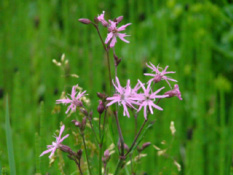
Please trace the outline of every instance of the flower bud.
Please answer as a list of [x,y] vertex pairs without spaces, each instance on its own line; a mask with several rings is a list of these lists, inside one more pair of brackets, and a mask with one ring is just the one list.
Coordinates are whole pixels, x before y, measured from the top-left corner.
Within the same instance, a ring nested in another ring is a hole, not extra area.
[[79,124],[81,123],[76,120],[72,120],[72,122],[73,122],[75,126],[80,127],[81,124]]
[[124,143],[124,148],[127,152],[129,149],[128,145]]
[[181,93],[179,89],[179,87],[176,83],[174,86],[174,89],[171,90],[166,92],[164,95],[168,95],[167,99],[168,98],[176,96],[181,100],[182,100]]
[[106,151],[105,149],[104,156],[102,158],[102,162],[104,163],[108,163],[107,162],[110,158],[110,153],[108,149]]
[[119,59],[117,55],[114,53],[114,56],[115,66],[118,66],[121,61],[121,59]]
[[97,95],[100,99],[105,100],[106,99],[106,95],[103,93],[101,93],[97,92]]
[[72,153],[72,151],[70,147],[65,145],[63,145],[61,144],[59,148],[61,149],[59,150],[63,150],[61,151],[68,153]]
[[116,18],[116,22],[119,23],[123,20],[123,16],[118,16],[120,17]]
[[149,142],[147,142],[142,145],[142,150],[146,149],[147,147],[151,145],[151,143]]
[[103,100],[99,100],[99,105],[97,109],[97,111],[100,113],[98,114],[102,114],[104,112],[105,108],[102,101]]
[[98,18],[96,17],[95,16],[94,21],[97,25],[99,22]]
[[86,109],[82,108],[80,108],[80,112],[86,116],[88,116],[88,113]]
[[86,117],[84,117],[81,124],[80,130],[84,131],[83,130],[85,129],[86,123]]
[[80,159],[81,159],[82,154],[82,150],[81,149],[77,151],[77,158]]
[[78,21],[84,24],[90,24],[91,22],[89,19],[85,18],[80,18]]

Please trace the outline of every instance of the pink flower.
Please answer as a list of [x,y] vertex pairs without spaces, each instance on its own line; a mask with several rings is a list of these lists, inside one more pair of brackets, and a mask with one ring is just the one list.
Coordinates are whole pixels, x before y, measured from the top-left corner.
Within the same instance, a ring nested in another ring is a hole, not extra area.
[[42,153],[40,156],[40,157],[50,152],[51,152],[50,157],[49,155],[50,160],[54,154],[57,148],[58,150],[61,146],[61,144],[65,138],[66,139],[69,135],[70,134],[65,135],[62,139],[61,136],[65,128],[65,125],[63,125],[60,130],[59,136],[54,138],[56,138],[56,141],[51,143],[53,144],[51,145],[47,145],[47,150],[43,152]]
[[167,68],[170,66],[166,66],[164,70],[160,71],[159,70],[159,69],[163,69],[158,66],[156,68],[151,62],[150,65],[146,64],[147,66],[148,67],[153,70],[154,73],[155,71],[155,74],[147,73],[143,74],[147,76],[152,76],[153,78],[149,80],[149,82],[148,83],[153,81],[154,82],[156,83],[162,80],[165,80],[171,88],[170,82],[169,84],[168,80],[175,82],[177,82],[177,80],[172,79],[166,76],[166,74],[174,73],[176,73],[172,71],[168,72],[167,73]]
[[150,113],[153,114],[153,110],[152,107],[157,109],[159,110],[163,110],[162,108],[155,104],[154,103],[155,99],[158,98],[165,98],[169,96],[167,95],[157,95],[157,93],[158,93],[163,89],[165,88],[163,87],[154,92],[151,92],[151,82],[148,83],[147,88],[142,84],[140,80],[137,81],[139,82],[141,86],[144,91],[144,93],[139,96],[141,96],[140,99],[140,103],[139,107],[137,111],[138,113],[142,108],[143,106],[144,108],[144,116],[146,120],[147,118],[147,108],[149,108]]
[[98,15],[97,20],[102,23],[103,26],[106,27],[108,26],[108,23],[104,18],[105,11],[102,11],[104,12],[100,15]]
[[[109,32],[105,41],[105,45],[106,44],[110,42],[110,46],[111,48],[114,47],[116,42],[117,42],[116,37],[118,37],[123,41],[127,43],[128,43],[130,42],[123,37],[130,36],[125,34],[126,33],[118,33],[121,31],[125,30],[127,26],[131,25],[131,23],[129,23],[118,28],[116,27],[117,23],[118,22],[116,22],[109,20],[110,24],[108,28],[108,30]],[[111,39],[111,43],[110,41]]]
[[80,99],[83,95],[84,97],[84,95],[86,91],[82,92],[83,93],[78,93],[76,97],[76,86],[74,86],[73,85],[71,94],[70,96],[71,98],[62,99],[56,100],[56,104],[60,104],[61,103],[66,104],[70,104],[67,109],[66,114],[70,111],[68,110],[75,111],[76,109],[76,107],[81,106],[83,105]]
[[179,89],[179,87],[176,83],[174,86],[174,89],[171,90],[165,93],[165,95],[168,95],[168,98],[175,96],[176,96],[180,99],[178,100],[182,100],[181,93]]
[[107,104],[107,106],[109,106],[115,103],[118,103],[118,105],[122,105],[124,109],[123,115],[125,116],[126,114],[129,118],[130,116],[127,107],[136,108],[132,105],[139,105],[138,101],[137,103],[138,97],[133,93],[135,93],[138,87],[137,87],[132,90],[130,86],[130,82],[128,79],[127,85],[124,89],[120,84],[119,80],[116,76],[116,85],[113,81],[113,84],[116,90],[116,92],[112,97],[108,97],[107,100],[110,101],[112,101]]

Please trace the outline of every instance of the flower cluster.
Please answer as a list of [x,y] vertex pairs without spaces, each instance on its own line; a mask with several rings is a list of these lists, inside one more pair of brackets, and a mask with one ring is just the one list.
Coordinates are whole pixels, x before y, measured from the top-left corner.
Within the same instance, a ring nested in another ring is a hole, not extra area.
[[[145,73],[145,75],[153,76],[153,78],[148,81],[147,86],[147,87],[139,80],[135,87],[131,88],[130,84],[130,80],[127,81],[127,83],[126,87],[122,87],[119,81],[118,77],[116,77],[116,84],[113,82],[116,91],[114,95],[111,97],[106,98],[109,102],[106,106],[111,106],[112,104],[117,103],[118,105],[122,105],[124,110],[123,115],[127,115],[129,118],[130,116],[128,109],[128,108],[135,109],[138,113],[143,107],[144,111],[144,116],[146,120],[149,111],[152,115],[153,113],[153,108],[160,110],[164,110],[161,107],[156,104],[155,105],[156,99],[166,98],[174,96],[176,96],[181,100],[182,100],[180,91],[179,90],[179,86],[176,84],[174,89],[167,92],[163,95],[158,95],[158,94],[161,90],[165,88],[166,87],[162,87],[154,92],[153,91],[152,84],[160,82],[162,80],[166,80],[170,87],[170,82],[169,84],[168,80],[174,81],[176,82],[177,81],[168,77],[164,75],[170,73],[176,73],[174,72],[166,72],[168,66],[162,71],[160,73],[158,65],[157,68],[151,63],[150,67],[148,64],[148,67],[152,69],[155,73],[156,74],[151,74]],[[139,92],[140,89],[144,90],[142,91],[144,92]]]
[[[94,22],[88,19],[84,18],[78,20],[84,24],[90,24],[94,26],[97,31],[106,53],[108,62],[109,84],[110,89],[109,94],[101,93],[96,94],[100,98],[97,110],[99,114],[98,123],[98,133],[95,132],[96,124],[93,119],[93,111],[85,107],[86,103],[84,103],[86,98],[86,91],[77,92],[78,86],[77,84],[72,87],[71,94],[67,97],[56,100],[56,104],[63,104],[68,105],[66,112],[71,114],[77,110],[83,115],[82,119],[78,121],[76,119],[70,120],[79,131],[79,133],[82,138],[86,159],[87,167],[90,175],[92,174],[88,156],[87,146],[85,138],[86,126],[90,126],[97,144],[99,147],[99,175],[104,167],[104,174],[108,174],[107,164],[111,157],[110,148],[103,153],[103,146],[106,145],[104,137],[107,127],[106,119],[109,114],[115,114],[116,123],[119,139],[118,143],[119,157],[119,161],[114,174],[118,174],[118,170],[123,167],[122,160],[126,160],[136,148],[140,154],[147,147],[152,143],[146,142],[140,148],[138,140],[143,128],[148,120],[148,114],[154,114],[154,108],[161,111],[164,109],[159,106],[160,99],[169,98],[176,96],[182,101],[181,93],[177,84],[174,85],[174,89],[172,89],[169,81],[174,82],[178,81],[167,76],[176,72],[171,71],[167,71],[168,67],[162,68],[158,66],[155,66],[151,63],[145,65],[153,71],[150,73],[146,73],[143,75],[151,77],[147,83],[143,83],[138,79],[136,86],[131,86],[130,80],[127,80],[126,86],[122,86],[118,77],[117,76],[117,69],[121,59],[116,54],[114,48],[118,38],[127,44],[130,42],[124,38],[130,36],[120,32],[125,30],[127,26],[132,25],[129,23],[118,27],[118,25],[123,19],[123,15],[113,20],[105,20],[105,11],[94,19]],[[53,160],[55,152],[58,149],[68,154],[68,157],[75,162],[81,175],[83,174],[81,166],[81,159],[83,150],[81,149],[74,151],[68,146],[62,144],[63,140],[67,138],[69,134],[61,137],[66,125],[62,125],[58,136],[55,137],[56,141],[51,143],[53,145],[48,145],[46,151],[42,152],[40,156],[50,153],[49,158]],[[136,131],[138,130],[130,147],[124,141],[118,117],[118,106],[123,106],[123,116],[130,117],[130,110],[134,111]],[[115,77],[112,81],[110,66],[110,49],[113,49],[113,55],[115,70]],[[137,118],[138,114],[142,109],[145,120],[139,131],[137,128]],[[104,42],[99,29],[99,24],[101,24],[108,29],[107,37]],[[163,94],[162,91],[165,87],[157,87],[158,83],[163,80],[165,80],[171,89]],[[116,111],[113,113],[107,111],[111,105],[116,105]],[[174,136],[175,131],[174,124],[171,128]],[[112,95],[111,93],[112,87],[114,87],[115,91]],[[57,66],[59,66],[58,62],[54,61]],[[105,117],[101,119],[101,115]],[[64,57],[62,59],[64,62]]]
[[108,20],[109,22],[106,21],[104,17],[105,12],[103,10],[103,13],[97,17],[97,20],[99,23],[100,21],[103,26],[108,28],[108,33],[107,37],[105,41],[105,45],[106,44],[110,43],[110,48],[114,47],[116,42],[117,42],[117,37],[121,39],[123,41],[127,43],[129,43],[129,41],[125,39],[126,36],[130,36],[123,33],[118,33],[125,30],[127,26],[131,25],[131,23],[129,23],[120,27],[117,27],[118,24],[122,21],[123,17],[124,16],[121,16],[117,18],[113,21],[112,20]]

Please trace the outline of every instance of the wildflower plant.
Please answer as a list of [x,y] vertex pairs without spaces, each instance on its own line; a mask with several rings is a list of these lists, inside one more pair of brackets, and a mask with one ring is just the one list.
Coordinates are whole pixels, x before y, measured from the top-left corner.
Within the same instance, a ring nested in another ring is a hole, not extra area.
[[[178,81],[167,76],[167,74],[174,74],[174,71],[167,71],[168,67],[167,65],[163,70],[161,67],[153,65],[152,63],[146,64],[152,71],[151,73],[146,73],[143,75],[153,77],[147,82],[141,82],[139,79],[135,86],[132,86],[129,78],[123,87],[117,75],[118,67],[121,61],[115,52],[115,48],[117,45],[117,40],[119,39],[126,43],[130,42],[124,38],[130,36],[125,33],[122,33],[131,23],[126,24],[119,27],[119,23],[123,20],[123,16],[110,20],[105,20],[105,12],[95,17],[93,21],[85,18],[80,18],[79,21],[84,24],[94,26],[97,32],[107,56],[107,67],[109,78],[109,92],[97,92],[97,96],[99,97],[99,104],[96,108],[99,114],[98,123],[94,122],[92,110],[89,110],[83,100],[86,95],[86,91],[78,90],[78,86],[74,85],[72,88],[71,94],[60,99],[56,100],[56,104],[61,104],[68,105],[65,114],[74,113],[78,111],[79,119],[70,119],[76,129],[74,132],[80,135],[83,148],[76,150],[71,149],[72,146],[65,145],[64,139],[66,139],[69,135],[61,137],[66,125],[62,125],[59,135],[52,144],[47,146],[47,150],[43,152],[40,156],[50,153],[49,159],[53,159],[57,149],[59,149],[67,154],[70,159],[74,161],[80,174],[84,174],[82,162],[86,161],[89,175],[96,174],[95,169],[90,164],[92,158],[89,153],[86,136],[88,131],[87,126],[91,128],[92,133],[90,134],[95,138],[98,151],[98,158],[99,162],[98,167],[98,174],[118,174],[122,168],[145,156],[142,151],[150,146],[151,142],[146,142],[140,147],[139,145],[148,128],[153,125],[154,122],[149,122],[149,118],[155,118],[156,111],[162,111],[163,107],[158,103],[162,100],[166,100],[172,97],[177,96],[181,101],[182,99],[178,84],[174,84],[174,88],[164,92],[165,87],[161,86],[160,81],[165,80],[171,89],[170,81],[175,82]],[[130,118],[132,113],[137,124],[137,116],[143,115],[144,121],[141,126],[142,127],[136,129],[135,136],[132,143],[125,143],[123,134],[119,120],[123,116]],[[118,141],[117,146],[114,142],[111,147],[107,148],[104,138],[108,128],[106,120],[111,117],[115,126],[116,124]],[[110,172],[108,168],[108,162],[113,160],[111,155],[116,152],[117,152],[118,161],[116,164],[115,170]],[[111,75],[110,54],[110,50],[112,50],[114,62],[115,75]],[[106,33],[104,40],[99,29],[101,27],[106,28]],[[173,136],[175,134],[174,121],[171,126],[172,134]],[[119,112],[119,108],[123,108],[123,114]],[[138,151],[138,155],[134,157],[134,151]],[[118,149],[119,150],[113,152],[113,148]],[[85,158],[83,158],[83,150],[85,153]],[[97,127],[99,131],[95,131]],[[176,160],[174,164],[178,164]]]

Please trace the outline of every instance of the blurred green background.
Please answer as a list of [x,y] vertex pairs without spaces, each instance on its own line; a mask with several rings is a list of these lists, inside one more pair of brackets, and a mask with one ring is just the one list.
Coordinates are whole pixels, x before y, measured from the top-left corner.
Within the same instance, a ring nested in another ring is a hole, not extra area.
[[[233,123],[233,95],[232,91],[233,73],[233,4],[231,0],[216,0],[212,1],[204,0],[169,0],[165,1],[155,0],[129,0],[105,1],[55,0],[25,1],[17,0],[12,1],[0,0],[0,7],[0,149],[0,174],[14,174],[10,170],[9,161],[15,162],[16,174],[33,174],[40,173],[61,174],[62,158],[49,167],[47,155],[39,159],[40,153],[54,140],[52,136],[59,127],[60,120],[64,122],[69,129],[73,127],[69,121],[75,117],[66,118],[64,106],[55,106],[55,100],[60,98],[62,91],[70,92],[72,86],[78,84],[88,92],[91,103],[90,109],[94,109],[94,117],[97,117],[96,109],[98,104],[97,92],[101,92],[108,87],[108,77],[103,49],[96,32],[92,26],[84,25],[78,22],[79,17],[92,19],[104,10],[106,11],[106,19],[112,19],[121,15],[125,16],[121,24],[132,22],[131,26],[127,27],[126,33],[130,35],[128,44],[118,41],[116,45],[116,54],[123,59],[117,70],[121,81],[124,85],[127,79],[131,79],[133,85],[139,79],[145,82],[149,79],[142,74],[150,71],[144,64],[149,61],[162,67],[169,65],[169,71],[177,71],[172,77],[178,80],[183,99],[183,102],[174,97],[159,104],[165,111],[157,113],[152,117],[157,118],[153,128],[148,133],[144,139],[161,148],[166,148],[170,146],[169,155],[182,165],[179,173],[171,158],[157,155],[157,151],[151,146],[145,152],[147,157],[141,159],[140,163],[135,165],[139,174],[149,174],[227,175],[232,173]],[[125,134],[126,143],[130,145],[133,139],[134,133],[133,117],[129,118],[121,116],[119,121],[124,124],[122,129]],[[6,95],[9,95],[10,122],[11,126],[14,152],[8,158],[9,146],[7,142],[6,131],[10,131],[5,118],[6,112]],[[63,155],[65,163],[64,174],[76,174],[76,167]],[[52,63],[53,58],[59,61],[64,52],[69,63],[63,70]],[[173,119],[177,131],[172,145],[170,144],[172,139],[169,127]],[[74,150],[80,148],[81,143],[75,141],[72,136],[65,142],[71,144]],[[93,158],[92,163],[93,168],[98,165],[96,158]],[[78,79],[67,75],[74,73],[80,75]],[[109,172],[114,172],[114,157]],[[101,33],[106,37],[106,32],[102,28]],[[113,75],[113,60],[111,56],[112,74]],[[139,124],[144,120],[141,113]],[[121,173],[127,175],[127,169]],[[111,139],[105,147],[106,148],[110,145]],[[165,88],[169,89],[168,85],[164,84]],[[160,144],[165,140],[167,144]],[[94,136],[89,136],[90,141]]]

